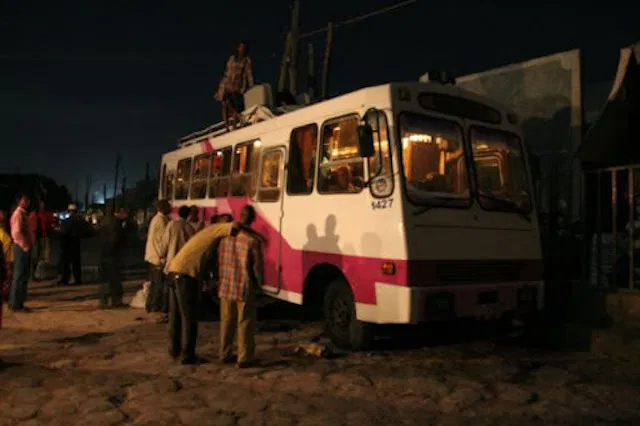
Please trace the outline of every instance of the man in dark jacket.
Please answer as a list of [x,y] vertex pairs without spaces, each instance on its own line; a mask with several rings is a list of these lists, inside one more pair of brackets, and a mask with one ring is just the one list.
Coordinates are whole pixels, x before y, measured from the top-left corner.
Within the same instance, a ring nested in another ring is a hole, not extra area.
[[69,217],[62,223],[60,243],[61,247],[62,278],[58,284],[61,285],[68,285],[70,280],[71,272],[73,270],[74,281],[76,285],[82,285],[81,264],[81,239],[88,235],[88,225],[86,221],[77,215],[77,208],[75,204],[70,204],[68,208]]
[[101,260],[101,265],[104,283],[102,289],[99,305],[99,309],[118,308],[126,306],[122,303],[123,289],[121,278],[122,256],[122,251],[124,247],[124,233],[121,219],[115,216],[113,210],[112,206],[108,205],[100,225]]

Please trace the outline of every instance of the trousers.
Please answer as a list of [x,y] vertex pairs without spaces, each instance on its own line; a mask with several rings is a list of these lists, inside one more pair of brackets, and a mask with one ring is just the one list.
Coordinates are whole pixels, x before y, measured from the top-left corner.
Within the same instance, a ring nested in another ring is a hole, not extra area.
[[238,363],[250,362],[254,360],[255,356],[256,305],[253,299],[241,301],[232,300],[220,298],[220,332],[221,338],[220,355],[221,359],[228,359],[232,357],[234,340],[237,336],[237,359]]
[[23,309],[27,298],[30,273],[30,252],[24,252],[19,246],[14,244],[12,250],[13,250],[14,266],[13,277],[9,297],[9,305],[10,309],[15,310]]
[[168,324],[169,346],[169,352],[172,357],[176,358],[180,357],[183,359],[195,358],[195,351],[197,342],[198,328],[198,322],[197,318],[198,310],[198,294],[199,290],[197,280],[184,275],[173,275],[168,277],[169,287],[169,320]]
[[121,273],[120,262],[116,259],[105,257],[101,258],[101,266],[104,284],[103,283],[101,299],[106,303],[110,299],[113,305],[121,303],[124,291],[121,279]]
[[149,275],[150,285],[149,292],[146,303],[146,308],[148,312],[161,312],[165,313],[168,312],[168,294],[167,285],[162,267],[150,264],[149,265]]

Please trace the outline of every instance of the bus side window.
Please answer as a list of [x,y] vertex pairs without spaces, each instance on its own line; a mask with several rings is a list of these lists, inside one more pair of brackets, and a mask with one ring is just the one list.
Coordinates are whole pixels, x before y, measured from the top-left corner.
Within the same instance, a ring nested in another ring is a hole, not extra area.
[[179,161],[177,167],[176,179],[175,188],[175,200],[184,200],[188,198],[188,194],[190,182],[191,169],[192,163],[192,159],[190,156],[189,158],[185,158]]
[[[366,120],[373,129],[375,155],[368,159],[369,180],[380,172],[378,176],[370,185],[371,194],[375,197],[384,198],[388,197],[393,194],[394,186],[391,157],[391,149],[389,140],[388,125],[386,115],[383,111],[373,111],[367,114]],[[380,165],[380,157],[383,161]]]
[[213,156],[211,167],[210,181],[209,184],[209,198],[218,198],[227,197],[229,190],[229,178],[231,166],[231,158],[232,150],[230,146],[216,151]]
[[175,174],[174,170],[170,170],[165,172],[164,187],[164,191],[161,197],[169,200],[173,200],[174,196],[174,183]]
[[330,121],[323,125],[321,151],[318,178],[318,191],[325,194],[336,193],[357,193],[361,192],[365,182],[364,177],[364,159],[358,155],[358,140],[357,131],[359,120],[359,115],[351,115]]
[[258,201],[263,202],[275,202],[279,200],[282,186],[281,177],[281,167],[284,156],[283,151],[279,148],[263,152],[260,168],[260,175],[258,193]]
[[193,167],[190,197],[192,199],[204,199],[207,194],[207,184],[211,159],[211,154],[205,153],[207,154],[202,154],[194,158]]
[[160,182],[159,198],[162,199],[166,199],[167,197],[167,165],[163,164],[161,173]]
[[231,176],[231,196],[236,197],[253,196],[255,192],[255,187],[256,175],[253,170],[257,164],[260,157],[261,145],[261,141],[258,140],[239,144],[235,146],[233,158],[233,166]]
[[310,124],[305,126],[294,129],[291,134],[288,169],[287,188],[288,194],[293,195],[310,194],[313,190],[315,175],[315,160],[317,155],[318,133],[318,126],[315,124]]

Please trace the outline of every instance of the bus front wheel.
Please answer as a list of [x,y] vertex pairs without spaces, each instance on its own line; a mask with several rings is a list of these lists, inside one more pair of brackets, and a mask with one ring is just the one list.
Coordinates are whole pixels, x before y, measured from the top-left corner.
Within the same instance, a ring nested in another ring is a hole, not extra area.
[[350,287],[342,277],[332,282],[329,286],[325,294],[324,303],[324,315],[328,334],[333,344],[341,349],[355,351],[368,349],[373,339],[373,325],[359,321],[356,316],[354,297]]

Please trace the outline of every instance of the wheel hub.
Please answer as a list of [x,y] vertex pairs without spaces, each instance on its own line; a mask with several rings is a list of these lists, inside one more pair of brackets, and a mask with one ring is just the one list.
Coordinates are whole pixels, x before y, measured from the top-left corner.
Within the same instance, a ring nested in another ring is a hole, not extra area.
[[332,322],[337,326],[341,328],[345,328],[349,326],[350,320],[350,312],[349,307],[346,301],[338,299],[336,299],[333,304],[332,311],[333,315]]

